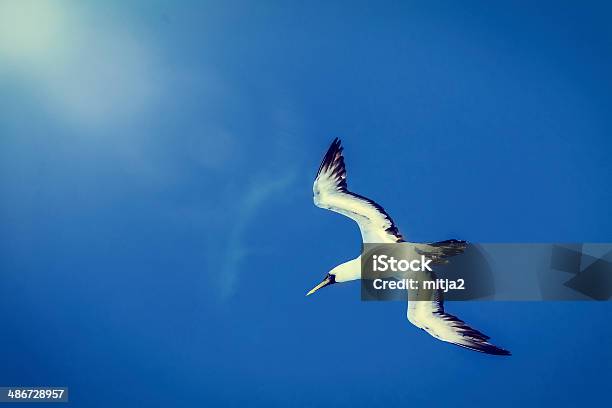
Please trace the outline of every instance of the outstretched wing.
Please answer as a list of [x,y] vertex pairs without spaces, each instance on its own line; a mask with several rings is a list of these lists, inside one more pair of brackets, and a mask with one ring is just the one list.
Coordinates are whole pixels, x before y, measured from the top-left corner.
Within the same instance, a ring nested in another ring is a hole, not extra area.
[[[414,325],[424,330],[437,339],[480,352],[497,355],[510,355],[510,352],[489,343],[489,337],[477,330],[470,327],[463,321],[451,314],[445,313],[442,294],[441,290],[425,290],[421,289],[408,291],[408,303],[407,318]],[[435,280],[434,272],[419,272],[418,279],[422,284],[422,280]]]
[[343,149],[340,140],[335,138],[322,161],[313,186],[313,198],[315,205],[344,215],[356,221],[361,231],[363,243],[391,243],[402,242],[403,238],[393,221],[383,208],[375,202],[365,197],[351,192],[347,189],[346,170],[342,153]]

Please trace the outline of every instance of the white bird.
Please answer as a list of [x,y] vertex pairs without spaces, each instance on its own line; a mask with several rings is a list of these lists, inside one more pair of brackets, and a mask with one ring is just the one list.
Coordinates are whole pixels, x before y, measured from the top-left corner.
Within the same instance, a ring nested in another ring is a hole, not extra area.
[[[313,187],[314,205],[348,216],[357,223],[361,232],[363,243],[402,243],[413,246],[416,253],[426,253],[436,260],[441,261],[445,258],[462,252],[467,245],[464,241],[450,240],[429,244],[407,243],[391,218],[379,204],[365,197],[351,192],[347,189],[346,172],[340,139],[335,138],[325,155],[319,168]],[[510,352],[488,342],[489,337],[470,327],[461,320],[451,314],[445,313],[441,290],[433,290],[425,298],[419,293],[419,300],[409,298],[414,296],[414,291],[409,291],[407,318],[412,324],[424,330],[437,339],[480,352],[498,355],[510,355]],[[319,285],[308,292],[307,296],[326,286],[337,283],[361,279],[361,256],[332,268]],[[432,272],[426,272],[433,278],[435,278]]]

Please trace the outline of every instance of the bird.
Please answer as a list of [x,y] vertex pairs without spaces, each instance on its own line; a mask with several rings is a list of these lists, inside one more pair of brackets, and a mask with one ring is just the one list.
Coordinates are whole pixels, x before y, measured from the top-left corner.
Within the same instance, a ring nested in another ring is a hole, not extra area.
[[[394,244],[399,243],[413,248],[416,253],[429,255],[435,261],[442,263],[446,258],[461,253],[467,247],[467,242],[453,239],[427,244],[407,242],[395,223],[381,205],[366,197],[350,191],[347,185],[347,175],[341,139],[335,138],[323,158],[317,173],[313,186],[313,201],[316,206],[344,215],[356,222],[360,230],[363,244]],[[509,351],[489,343],[490,337],[469,326],[461,319],[445,311],[442,293],[439,289],[419,294],[418,300],[414,299],[414,291],[408,291],[407,320],[437,339],[471,350],[492,355],[511,355]],[[309,296],[322,288],[336,284],[361,279],[361,256],[343,263],[330,270],[321,282],[305,295]],[[433,272],[422,272],[432,278],[436,278]]]

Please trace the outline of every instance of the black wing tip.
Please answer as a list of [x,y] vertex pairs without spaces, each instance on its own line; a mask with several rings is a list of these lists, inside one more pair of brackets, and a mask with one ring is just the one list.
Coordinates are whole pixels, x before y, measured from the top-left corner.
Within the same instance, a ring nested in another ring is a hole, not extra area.
[[340,139],[336,137],[332,142],[325,155],[322,161],[318,171],[317,176],[325,169],[333,167],[337,167],[339,173],[345,171],[344,166],[344,160],[342,155],[343,149]]
[[512,355],[510,351],[496,346],[489,343],[474,342],[470,344],[465,344],[453,343],[461,347],[486,354],[493,355],[506,356],[510,356]]
[[343,151],[343,148],[342,143],[340,139],[336,137],[332,142],[325,156],[326,159],[330,158],[328,159],[331,163],[337,155],[341,155]]
[[453,315],[445,313],[442,311],[438,313],[441,317],[443,319],[454,323],[460,334],[464,337],[467,344],[457,343],[451,343],[465,348],[487,354],[496,355],[510,356],[512,352],[496,346],[487,341],[491,338],[483,333],[469,326],[462,320]]
[[333,158],[333,155],[337,153],[341,153],[343,149],[341,140],[337,136],[332,142],[326,154],[326,156],[331,155]]
[[496,350],[495,352],[489,354],[504,356],[512,356],[512,353],[508,350],[500,348],[494,346]]
[[488,354],[493,355],[506,356],[510,356],[512,355],[510,351],[493,345],[486,345],[483,349],[482,347],[482,352]]

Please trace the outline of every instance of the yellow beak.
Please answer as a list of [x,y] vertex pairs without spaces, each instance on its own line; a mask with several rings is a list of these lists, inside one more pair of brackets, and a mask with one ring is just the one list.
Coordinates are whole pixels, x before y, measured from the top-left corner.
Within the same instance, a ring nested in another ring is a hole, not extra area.
[[327,276],[326,276],[324,280],[307,293],[306,296],[308,296],[312,294],[322,288],[332,283],[332,282],[329,275]]

